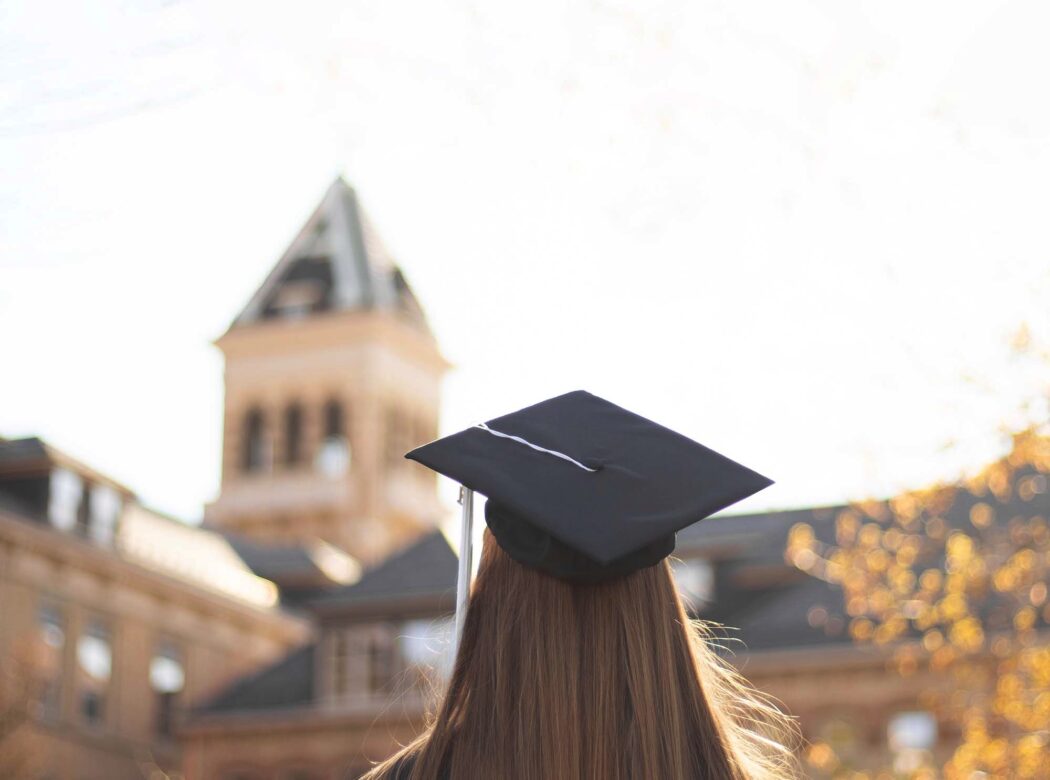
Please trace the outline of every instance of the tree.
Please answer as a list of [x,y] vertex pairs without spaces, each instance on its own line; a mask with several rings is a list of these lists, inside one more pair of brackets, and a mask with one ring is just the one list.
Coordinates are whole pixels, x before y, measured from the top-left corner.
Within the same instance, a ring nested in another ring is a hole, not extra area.
[[[921,704],[936,713],[940,722],[957,725],[961,738],[942,770],[946,780],[1045,777],[1050,760],[1050,603],[1048,597],[1050,542],[1048,479],[1050,472],[1050,437],[1046,427],[1034,426],[1014,435],[1009,453],[964,481],[906,493],[888,501],[857,502],[840,512],[834,520],[833,539],[820,539],[811,524],[799,523],[790,530],[785,557],[793,566],[842,587],[848,630],[854,641],[888,649],[894,673],[912,677],[921,671],[934,674],[942,683],[922,690]],[[810,761],[836,777],[836,759],[828,744],[817,744],[811,750]],[[938,776],[928,761],[911,767],[898,767],[881,776],[919,778]]]
[[37,676],[33,671],[33,663],[15,654],[7,658],[0,658],[0,780],[23,780],[31,772],[32,758],[26,727],[30,719],[37,689]]

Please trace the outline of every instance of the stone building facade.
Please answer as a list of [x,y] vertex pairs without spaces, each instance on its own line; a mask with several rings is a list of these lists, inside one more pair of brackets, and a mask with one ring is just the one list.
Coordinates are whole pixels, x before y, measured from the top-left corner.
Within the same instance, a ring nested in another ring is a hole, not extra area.
[[244,679],[198,709],[183,730],[185,780],[327,780],[359,777],[376,758],[388,755],[396,746],[410,741],[419,731],[448,670],[457,559],[442,532],[433,530],[375,567],[354,584],[328,590],[307,605],[318,626],[316,641],[300,648],[266,670]]
[[[295,242],[219,344],[228,360],[223,495],[207,510],[210,523],[256,539],[300,541],[316,535],[342,547],[363,565],[360,580],[305,594],[296,603],[317,625],[316,638],[262,672],[246,677],[196,710],[183,729],[186,780],[344,780],[355,777],[416,735],[450,660],[444,654],[455,589],[455,553],[435,525],[438,515],[432,474],[399,459],[405,451],[436,436],[439,380],[445,368],[413,295],[372,234],[351,190],[338,180]],[[784,561],[789,527],[803,521],[826,528],[843,506],[710,519],[679,534],[675,574],[696,615],[725,626],[724,642],[754,684],[785,702],[811,740],[832,736],[873,766],[890,755],[886,729],[900,716],[929,730],[932,716],[919,705],[920,676],[904,681],[887,672],[885,657],[854,645],[846,634],[841,593]],[[350,467],[334,471],[323,466],[330,437],[350,437]],[[350,425],[329,425],[325,404],[333,397],[353,413]]]
[[346,551],[364,564],[375,563],[436,522],[440,512],[433,473],[401,457],[412,443],[436,438],[440,403],[440,382],[448,364],[441,355],[417,299],[370,226],[351,187],[339,178],[227,332],[216,343],[225,357],[225,395],[221,494],[206,510],[206,523],[260,540],[290,542],[319,538]]
[[[35,440],[0,441],[0,659],[29,658],[42,675],[29,735],[46,761],[33,776],[46,780],[157,779],[180,780],[351,780],[417,734],[449,668],[448,641],[455,598],[456,554],[439,528],[442,517],[435,474],[402,457],[405,450],[437,437],[441,378],[448,368],[412,290],[371,229],[352,188],[335,180],[308,221],[218,344],[226,360],[221,493],[205,510],[203,527],[190,527],[145,510],[129,490]],[[887,765],[894,750],[890,737],[942,756],[957,736],[924,707],[920,692],[934,683],[920,669],[906,679],[889,670],[885,654],[852,643],[841,591],[784,559],[791,527],[806,522],[820,536],[834,539],[836,518],[848,508],[833,506],[710,518],[680,533],[673,570],[695,615],[722,626],[720,642],[749,679],[797,716],[807,739],[831,743],[857,769]],[[975,499],[963,490],[944,521],[965,526]],[[1027,498],[1024,510],[1050,516],[1050,498],[1045,491]]]
[[[189,704],[210,697],[238,676],[277,659],[312,636],[312,624],[279,608],[277,585],[254,574],[222,536],[164,517],[143,507],[128,489],[38,439],[0,440],[0,668],[5,676],[3,707],[12,712],[25,705],[27,724],[0,742],[0,775],[48,780],[139,780],[159,771],[178,774],[182,761],[175,729]],[[16,770],[11,768],[17,754],[25,756]]]

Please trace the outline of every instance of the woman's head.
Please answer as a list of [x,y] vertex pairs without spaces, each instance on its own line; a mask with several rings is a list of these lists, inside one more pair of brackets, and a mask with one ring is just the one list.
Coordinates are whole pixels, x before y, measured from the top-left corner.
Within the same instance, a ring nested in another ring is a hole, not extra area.
[[[506,554],[486,531],[478,575],[472,589],[464,632],[446,695],[428,730],[404,752],[414,755],[413,780],[437,780],[443,768],[453,778],[612,780],[636,778],[735,780],[739,778],[790,777],[795,773],[792,750],[783,746],[795,737],[789,721],[751,689],[709,646],[708,637],[686,615],[666,561],[603,584],[573,585],[517,563]],[[381,766],[373,776],[386,777]]]

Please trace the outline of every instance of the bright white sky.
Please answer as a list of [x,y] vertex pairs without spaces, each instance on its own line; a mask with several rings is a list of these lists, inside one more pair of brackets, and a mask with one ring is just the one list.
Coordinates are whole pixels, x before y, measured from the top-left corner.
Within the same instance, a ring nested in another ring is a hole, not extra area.
[[874,0],[476,3],[457,0],[269,3],[238,0],[64,3],[6,0],[0,11],[0,434],[38,435],[131,486],[149,503],[192,521],[218,488],[222,378],[221,357],[211,344],[243,305],[337,174],[347,176],[424,304],[445,353],[457,366],[446,384],[445,432],[568,390],[585,388],[678,429],[778,480],[745,508],[828,502],[890,492],[973,467],[997,453],[999,423],[1017,424],[1019,403],[1046,388],[1049,370],[1011,357],[1008,338],[1024,321],[1045,344],[1050,337],[1050,102],[1046,98],[1050,7],[1040,2],[927,2]]

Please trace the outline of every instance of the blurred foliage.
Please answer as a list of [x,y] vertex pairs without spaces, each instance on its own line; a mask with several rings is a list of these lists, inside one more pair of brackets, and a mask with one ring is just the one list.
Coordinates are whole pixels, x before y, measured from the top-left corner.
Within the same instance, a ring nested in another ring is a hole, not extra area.
[[38,678],[31,662],[17,653],[7,658],[0,658],[0,780],[24,780],[33,770],[32,753],[26,727],[31,716],[36,698]]
[[920,706],[934,713],[942,727],[958,738],[948,762],[937,768],[928,754],[910,767],[900,764],[871,774],[849,768],[827,740],[812,743],[807,757],[812,768],[834,778],[943,778],[947,780],[1050,777],[1050,603],[1047,596],[1050,567],[1050,527],[1032,500],[1047,492],[1050,469],[1050,439],[1045,428],[1034,427],[1013,435],[1010,453],[962,482],[909,492],[888,501],[858,502],[839,512],[834,521],[834,539],[820,540],[811,524],[799,523],[791,529],[785,556],[793,566],[842,588],[848,632],[855,642],[884,649],[896,674],[916,678]]

